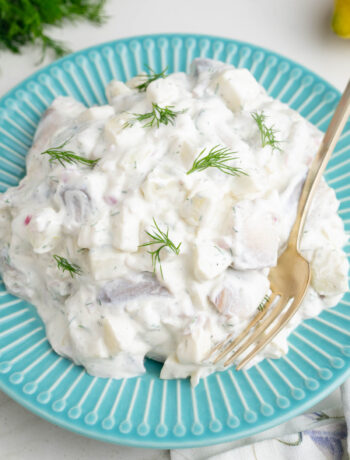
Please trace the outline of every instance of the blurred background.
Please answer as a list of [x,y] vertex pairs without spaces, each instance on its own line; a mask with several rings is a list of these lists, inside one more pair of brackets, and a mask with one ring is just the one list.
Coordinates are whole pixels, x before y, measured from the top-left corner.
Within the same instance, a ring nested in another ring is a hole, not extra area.
[[[308,67],[329,81],[339,89],[343,89],[350,74],[350,41],[340,37],[334,33],[331,26],[334,8],[334,0],[167,0],[107,0],[103,11],[108,18],[102,26],[97,26],[83,20],[73,24],[68,23],[60,27],[48,27],[44,30],[54,39],[62,40],[73,52],[105,41],[136,35],[170,32],[196,33],[216,35],[250,42],[280,53]],[[40,60],[41,52],[40,46],[36,47],[26,46],[20,56],[6,51],[0,50],[0,94],[4,93],[38,68],[35,64]],[[350,4],[350,0],[337,0],[338,19],[337,23],[338,31],[344,30],[344,25],[350,27],[350,15],[345,6]],[[48,53],[39,68],[52,60],[52,54]]]

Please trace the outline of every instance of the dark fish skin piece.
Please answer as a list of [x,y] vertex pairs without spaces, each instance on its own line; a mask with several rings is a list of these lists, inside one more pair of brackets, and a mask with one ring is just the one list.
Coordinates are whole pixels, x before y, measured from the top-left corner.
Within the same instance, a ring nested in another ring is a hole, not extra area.
[[73,189],[66,189],[62,194],[63,201],[66,207],[67,211],[67,215],[73,219],[78,223],[82,223],[86,221],[88,216],[91,211],[91,201],[89,196],[83,190]]
[[192,77],[198,78],[201,74],[208,73],[212,74],[227,66],[226,64],[211,59],[205,58],[197,58],[195,59],[194,59],[191,65],[190,73]]
[[128,279],[120,278],[119,279],[107,282],[100,290],[97,297],[98,301],[103,304],[117,305],[134,299],[139,297],[150,296],[170,296],[169,292],[166,288],[162,287],[153,275],[149,273],[143,273],[139,280],[140,281],[132,281]]

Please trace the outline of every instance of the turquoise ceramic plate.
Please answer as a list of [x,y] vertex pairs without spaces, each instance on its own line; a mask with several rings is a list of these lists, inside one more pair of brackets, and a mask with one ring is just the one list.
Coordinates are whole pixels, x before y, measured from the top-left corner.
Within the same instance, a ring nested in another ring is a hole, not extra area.
[[[88,376],[83,369],[54,353],[46,339],[43,325],[33,306],[7,293],[1,283],[0,302],[0,388],[21,404],[51,422],[89,437],[122,444],[160,448],[171,447],[201,446],[240,438],[276,425],[302,412],[323,398],[345,380],[350,368],[350,295],[346,295],[339,305],[325,311],[317,318],[305,321],[289,336],[290,348],[288,355],[278,360],[265,360],[247,371],[237,372],[233,369],[209,376],[192,389],[188,380],[159,380],[160,365],[152,361],[147,362],[147,375],[119,381]],[[249,44],[214,37],[186,35],[163,35],[132,38],[104,44],[73,54],[41,70],[15,88],[0,100],[0,191],[17,184],[25,170],[25,157],[41,115],[57,95],[70,95],[88,105],[105,103],[104,86],[114,78],[125,80],[141,72],[146,64],[158,71],[167,66],[170,72],[186,70],[194,57],[203,56],[221,60],[249,69],[272,96],[285,102],[321,129],[325,131],[340,95],[331,85],[301,66],[283,57]],[[350,127],[349,122],[328,165],[326,180],[335,190],[341,202],[340,211],[346,228],[350,228]]]

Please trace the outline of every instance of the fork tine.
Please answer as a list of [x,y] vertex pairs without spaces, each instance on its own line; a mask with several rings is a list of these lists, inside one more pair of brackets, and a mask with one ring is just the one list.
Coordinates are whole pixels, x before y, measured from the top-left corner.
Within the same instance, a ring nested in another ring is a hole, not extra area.
[[[233,342],[227,344],[227,346],[225,347],[214,361],[214,365],[218,362],[235,348],[235,347],[249,331],[253,327],[265,316],[269,308],[272,304],[276,297],[276,293],[272,292],[269,297],[269,300],[265,304],[263,310],[258,313],[251,321],[246,327]],[[211,352],[209,356],[210,356],[223,345],[227,342],[228,338],[226,338],[218,344]],[[233,336],[231,335],[229,338]]]
[[253,350],[237,365],[236,369],[239,370],[243,367],[264,347],[276,336],[298,309],[305,295],[305,291],[302,295],[295,299],[281,318],[279,322],[278,322],[261,342],[257,343]]
[[246,351],[249,346],[261,335],[278,315],[282,310],[285,306],[289,298],[285,296],[281,296],[270,315],[259,325],[257,327],[253,333],[245,340],[238,350],[236,350],[230,358],[226,362],[225,360],[224,366],[226,366],[233,363],[234,360],[245,351]]

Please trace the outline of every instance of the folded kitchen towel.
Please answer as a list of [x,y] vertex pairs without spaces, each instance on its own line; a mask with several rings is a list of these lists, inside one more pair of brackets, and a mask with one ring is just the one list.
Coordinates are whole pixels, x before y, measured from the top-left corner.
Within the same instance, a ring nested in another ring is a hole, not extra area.
[[[344,414],[346,422],[347,427],[350,427],[350,381],[350,377],[341,387],[341,393],[343,405]],[[348,455],[350,452],[350,438],[348,435],[347,439],[347,443]]]

